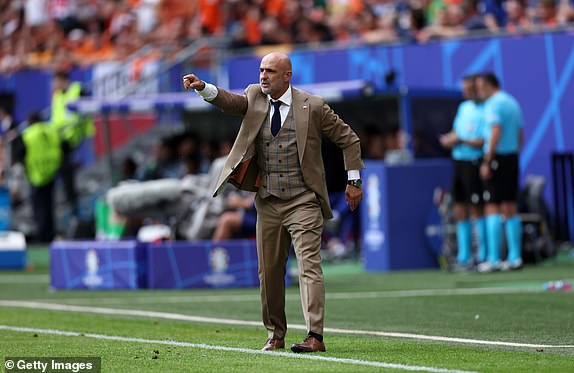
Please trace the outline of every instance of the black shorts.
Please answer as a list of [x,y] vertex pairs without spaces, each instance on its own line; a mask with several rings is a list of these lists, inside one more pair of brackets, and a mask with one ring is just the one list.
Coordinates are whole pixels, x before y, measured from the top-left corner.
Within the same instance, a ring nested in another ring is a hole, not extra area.
[[452,191],[454,202],[459,203],[469,203],[477,205],[482,204],[483,184],[479,174],[481,159],[470,161],[454,160],[454,174]]
[[483,196],[485,203],[516,202],[518,196],[519,168],[518,155],[516,154],[500,155],[496,154],[490,163],[490,167],[492,172],[492,177],[485,181],[485,190]]

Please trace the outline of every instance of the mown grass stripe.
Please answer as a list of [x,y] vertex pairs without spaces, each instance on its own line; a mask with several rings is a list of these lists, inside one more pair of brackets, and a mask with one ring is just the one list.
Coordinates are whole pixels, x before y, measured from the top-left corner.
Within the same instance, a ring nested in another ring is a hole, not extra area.
[[[164,312],[126,309],[81,306],[38,302],[22,301],[0,300],[0,306],[22,308],[41,309],[46,310],[83,313],[100,314],[119,316],[129,316],[175,320],[192,322],[247,326],[262,326],[261,322],[255,321],[206,317]],[[329,333],[363,335],[369,335],[420,340],[426,340],[442,342],[498,346],[515,347],[538,348],[574,348],[574,345],[552,345],[499,341],[493,341],[451,337],[423,335],[419,334],[377,331],[334,328],[325,328],[324,332]],[[290,324],[288,328],[307,331],[306,325],[294,324]]]
[[[345,300],[368,299],[395,298],[410,298],[423,297],[446,296],[485,295],[536,293],[543,291],[541,286],[539,287],[517,288],[470,288],[448,289],[431,289],[409,290],[352,292],[334,292],[326,294],[327,300]],[[236,302],[251,302],[260,300],[260,296],[257,294],[226,295],[222,294],[220,295],[164,296],[159,295],[149,296],[137,296],[129,297],[130,303],[135,303],[144,304],[148,302],[154,304],[160,301],[164,303],[202,302],[207,303],[216,303],[221,302],[225,303]],[[112,297],[100,298],[95,297],[93,298],[74,298],[62,300],[68,303],[77,303],[94,302],[112,304],[126,304],[126,298],[110,298]],[[291,301],[300,301],[300,294],[286,294],[286,300]],[[34,301],[42,301],[40,298]]]
[[6,275],[4,274],[0,275],[0,284],[48,284],[50,281],[50,275],[34,275],[28,274],[22,273],[24,274],[14,274]]
[[195,343],[166,340],[153,340],[138,338],[86,333],[74,332],[50,329],[42,329],[23,327],[0,325],[0,330],[19,332],[28,332],[63,336],[84,337],[105,340],[124,342],[155,344],[194,348],[209,350],[214,350],[259,355],[276,356],[288,358],[320,361],[386,368],[396,369],[408,371],[419,371],[437,373],[474,373],[469,371],[410,365],[355,359],[330,357],[313,354],[299,354],[284,352],[254,350],[250,349]]

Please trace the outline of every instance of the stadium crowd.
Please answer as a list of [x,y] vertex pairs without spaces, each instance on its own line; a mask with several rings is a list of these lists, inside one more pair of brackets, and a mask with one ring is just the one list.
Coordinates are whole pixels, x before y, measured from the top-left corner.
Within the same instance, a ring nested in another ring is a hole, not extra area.
[[228,38],[232,47],[237,48],[282,44],[332,42],[343,44],[360,43],[426,42],[434,39],[458,37],[474,33],[523,33],[560,28],[574,22],[574,0],[296,0],[17,0],[0,0],[0,73],[10,73],[20,69],[37,67],[61,69],[72,63],[81,66],[108,60],[120,60],[145,46],[151,46],[153,52],[165,55],[176,52],[198,38],[206,36],[220,36]]

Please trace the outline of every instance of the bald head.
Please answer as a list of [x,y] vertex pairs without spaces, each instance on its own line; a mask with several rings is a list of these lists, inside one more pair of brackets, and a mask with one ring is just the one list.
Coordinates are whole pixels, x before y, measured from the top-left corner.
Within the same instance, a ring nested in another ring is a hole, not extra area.
[[290,84],[290,80],[292,75],[292,65],[290,59],[286,54],[278,52],[273,52],[264,56],[261,61],[260,68],[260,84],[262,92],[269,95],[274,99],[279,99],[287,90]]
[[291,61],[288,55],[284,53],[280,52],[273,52],[266,55],[262,58],[262,64],[265,60],[267,62],[276,64],[277,66],[281,66],[283,69],[291,71],[292,67]]

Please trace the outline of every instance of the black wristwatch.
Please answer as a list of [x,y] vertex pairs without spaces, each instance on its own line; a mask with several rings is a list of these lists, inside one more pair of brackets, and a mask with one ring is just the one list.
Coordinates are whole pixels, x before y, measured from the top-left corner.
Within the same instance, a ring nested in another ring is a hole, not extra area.
[[347,185],[349,185],[359,188],[363,187],[362,186],[362,180],[360,179],[356,179],[352,180],[348,180],[347,182]]

